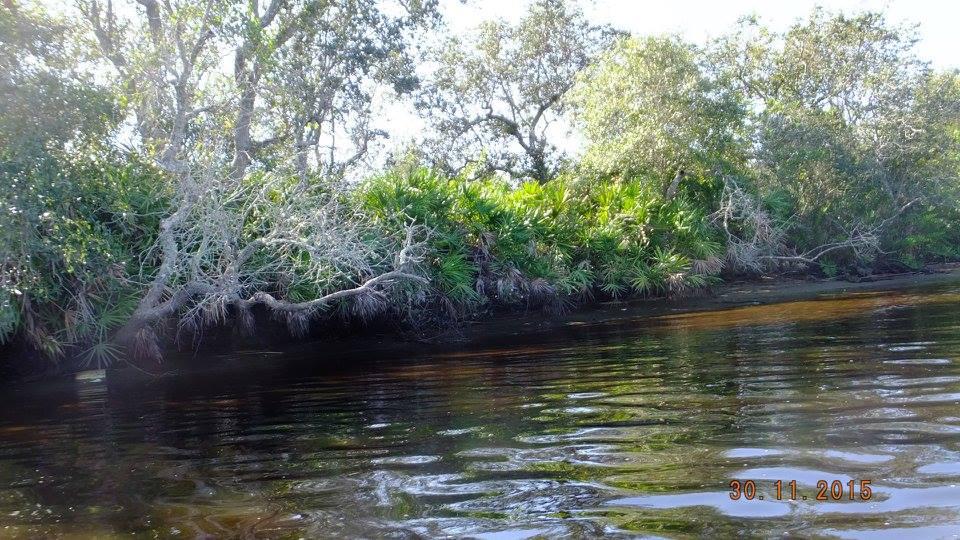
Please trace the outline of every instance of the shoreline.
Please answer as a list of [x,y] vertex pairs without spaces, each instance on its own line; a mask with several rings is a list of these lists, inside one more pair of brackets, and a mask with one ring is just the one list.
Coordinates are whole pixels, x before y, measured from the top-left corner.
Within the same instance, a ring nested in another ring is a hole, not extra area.
[[[521,343],[548,341],[551,334],[570,331],[583,332],[598,326],[632,325],[644,321],[655,323],[676,316],[732,310],[737,308],[829,299],[833,297],[886,291],[899,292],[956,282],[960,283],[960,262],[927,267],[926,272],[870,276],[859,283],[835,279],[813,280],[809,278],[777,276],[727,282],[698,293],[670,298],[660,297],[598,302],[579,305],[562,314],[550,315],[538,310],[503,312],[465,321],[452,330],[442,332],[430,339],[409,339],[397,333],[376,333],[353,335],[330,341],[315,340],[293,341],[277,349],[232,347],[215,352],[179,353],[166,364],[169,371],[154,376],[130,365],[107,368],[104,377],[121,384],[149,382],[161,379],[273,369],[286,363],[311,364],[320,370],[362,367],[370,358],[421,356],[455,357],[480,355],[485,350]],[[57,382],[91,379],[91,371],[26,379],[9,379],[2,384],[8,388],[39,386]],[[284,356],[284,362],[272,361],[277,356]],[[205,357],[202,363],[195,362],[198,357]]]
[[855,293],[886,291],[899,291],[960,281],[960,262],[927,267],[927,272],[879,275],[871,276],[859,282],[828,279],[815,280],[807,278],[777,276],[726,282],[698,294],[668,298],[662,297],[608,301],[577,307],[565,314],[551,317],[539,313],[533,314],[521,312],[504,315],[496,320],[482,319],[471,323],[476,334],[467,338],[472,340],[486,336],[492,337],[504,333],[517,333],[507,330],[520,323],[524,326],[547,329],[577,324],[596,324],[623,319],[652,319],[664,316],[724,310],[748,306],[759,306],[805,300],[811,301]]
[[[402,335],[381,333],[346,337],[335,341],[314,341],[293,342],[277,350],[234,350],[217,353],[214,357],[230,356],[230,360],[209,362],[180,369],[173,376],[266,368],[285,363],[271,361],[272,357],[282,355],[297,364],[314,364],[318,370],[362,367],[369,358],[357,361],[357,357],[456,356],[480,354],[485,350],[520,343],[547,341],[554,332],[584,331],[593,326],[632,324],[646,320],[652,321],[675,315],[716,312],[751,306],[761,306],[799,301],[813,301],[858,293],[907,290],[960,282],[960,263],[930,267],[926,273],[919,273],[871,276],[868,281],[814,280],[792,277],[774,277],[725,283],[696,295],[668,298],[661,297],[602,302],[577,306],[565,314],[549,315],[539,310],[508,312],[466,321],[454,330],[444,332],[429,340],[405,339]],[[117,368],[110,373],[118,378],[144,378],[132,368]]]

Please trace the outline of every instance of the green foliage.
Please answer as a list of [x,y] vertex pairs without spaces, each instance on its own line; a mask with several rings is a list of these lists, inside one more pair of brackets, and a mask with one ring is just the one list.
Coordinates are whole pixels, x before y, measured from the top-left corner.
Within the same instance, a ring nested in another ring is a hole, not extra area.
[[509,171],[516,178],[533,178],[544,183],[555,175],[565,160],[547,128],[567,109],[563,97],[571,87],[576,75],[611,41],[613,30],[591,25],[576,4],[562,0],[536,0],[531,3],[523,18],[514,25],[499,20],[483,22],[467,40],[458,36],[448,39],[436,54],[437,69],[429,86],[423,94],[422,110],[432,117],[438,135],[428,143],[439,156],[438,164],[459,166],[463,162],[475,162],[479,157],[489,170]]
[[[751,19],[744,19],[737,31],[712,44],[707,59],[717,81],[753,104],[743,121],[754,144],[748,154],[751,164],[749,173],[758,194],[785,223],[789,220],[788,241],[798,252],[845,239],[855,232],[882,226],[878,249],[914,267],[923,260],[940,258],[960,241],[954,226],[960,182],[960,141],[956,136],[960,107],[956,73],[936,73],[913,52],[915,37],[913,29],[890,24],[881,13],[867,12],[849,16],[817,9],[783,33],[772,32]],[[869,263],[866,254],[844,250],[832,252],[824,271],[829,275],[833,267]]]
[[75,27],[53,18],[41,8],[22,6],[16,9],[0,8],[0,65],[4,69],[0,81],[0,147],[22,155],[43,153],[50,145],[57,145],[75,139],[95,140],[106,135],[117,115],[117,108],[112,95],[104,91],[92,72],[78,65],[84,56],[78,42]]
[[0,183],[9,187],[0,194],[0,207],[7,209],[0,217],[0,341],[6,341],[20,330],[31,343],[54,360],[72,348],[89,351],[88,360],[103,363],[110,358],[105,344],[112,330],[123,324],[136,306],[137,286],[129,280],[139,272],[139,265],[152,244],[166,208],[164,185],[156,171],[132,157],[121,157],[89,148],[69,154],[59,153],[27,159],[7,153],[0,155]]
[[[702,208],[716,206],[721,183],[735,177],[783,231],[785,254],[817,252],[818,247],[847,242],[858,247],[827,251],[828,268],[867,264],[892,259],[912,266],[949,256],[960,239],[954,226],[960,185],[960,86],[957,73],[936,73],[914,55],[914,30],[889,24],[882,14],[869,12],[848,16],[817,9],[783,33],[772,32],[748,17],[736,31],[701,48],[672,37],[623,38],[582,73],[569,99],[589,144],[580,167],[601,178],[642,176],[662,190],[678,170],[685,170],[684,193]],[[607,286],[613,294],[621,291],[620,270],[613,270]]]
[[699,179],[715,177],[742,166],[743,156],[737,138],[743,113],[741,99],[711,78],[700,64],[701,54],[694,46],[675,37],[629,38],[621,40],[583,73],[570,98],[575,108],[575,115],[589,141],[583,164],[589,169],[604,174],[641,175],[665,185],[680,168]]
[[494,176],[473,182],[460,177],[448,178],[423,167],[404,166],[366,181],[357,192],[362,209],[389,227],[411,220],[433,231],[430,239],[432,280],[439,294],[461,308],[475,309],[484,304],[505,305],[521,303],[551,306],[566,298],[581,298],[599,294],[615,298],[628,294],[666,294],[707,285],[707,276],[719,272],[721,247],[702,210],[682,198],[666,203],[642,179],[596,183],[568,175],[558,177],[545,184],[530,180],[515,186]]
[[[233,308],[260,294],[286,302],[306,302],[358,286],[399,262],[402,230],[429,231],[426,258],[412,257],[417,283],[422,263],[431,282],[427,293],[412,283],[390,282],[402,295],[365,290],[343,312],[381,313],[384,305],[412,319],[428,310],[454,316],[502,306],[560,307],[580,298],[675,294],[714,282],[727,259],[776,260],[794,258],[830,277],[869,263],[916,266],[960,257],[960,74],[935,72],[914,55],[912,30],[890,25],[881,14],[836,15],[820,10],[778,34],[747,18],[737,31],[702,48],[673,37],[626,37],[609,46],[612,32],[590,25],[581,11],[561,0],[537,0],[517,26],[495,21],[482,25],[475,40],[447,41],[421,101],[439,140],[422,142],[425,168],[406,162],[353,186],[341,181],[382,133],[371,123],[376,99],[387,86],[404,96],[418,87],[411,40],[436,21],[437,1],[412,2],[400,13],[368,1],[280,3],[276,12],[255,3],[183,3],[164,7],[155,26],[148,7],[118,16],[110,3],[79,2],[87,27],[11,1],[0,6],[0,315],[0,343],[21,336],[52,360],[73,353],[83,366],[105,366],[122,355],[110,339],[141,305],[161,310],[188,283],[198,292],[169,310],[183,317],[225,319]],[[571,109],[588,142],[582,162],[570,165],[548,138],[548,127]],[[157,248],[161,220],[179,214],[168,243]],[[139,280],[160,276],[151,299]],[[234,73],[223,73],[223,54],[232,54]],[[290,318],[304,328],[313,308]],[[489,169],[511,171],[512,181],[491,174]],[[170,272],[157,268],[169,251]],[[464,161],[474,169],[453,175]]]

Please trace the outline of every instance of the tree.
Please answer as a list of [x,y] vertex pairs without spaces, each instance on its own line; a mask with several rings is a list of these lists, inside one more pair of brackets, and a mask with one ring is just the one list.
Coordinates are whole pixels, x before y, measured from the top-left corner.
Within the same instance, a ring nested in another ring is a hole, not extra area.
[[146,296],[115,337],[120,342],[134,345],[138,357],[159,358],[156,328],[170,317],[179,317],[179,328],[196,332],[205,326],[232,320],[245,332],[253,331],[253,308],[261,306],[286,323],[292,334],[303,335],[313,317],[337,306],[363,318],[375,315],[387,309],[387,291],[401,283],[426,283],[417,267],[422,257],[418,228],[409,225],[400,239],[384,237],[337,194],[318,186],[304,187],[286,175],[252,174],[239,183],[222,174],[203,176],[203,188],[197,186],[190,205],[178,207],[175,219],[167,218],[160,235],[161,262],[150,286],[154,287],[159,276],[165,276],[164,289],[169,291],[146,303]]
[[[240,116],[236,125],[234,166],[237,172],[260,152],[287,145],[294,156],[296,169],[302,179],[311,174],[339,176],[367,154],[370,143],[386,134],[370,126],[374,90],[387,84],[398,95],[408,94],[419,86],[410,52],[413,33],[431,27],[437,19],[436,0],[405,2],[399,16],[388,14],[388,3],[375,0],[353,0],[337,2],[305,2],[298,8],[297,3],[277,0],[259,17],[241,26],[242,45],[235,52],[235,79],[241,95]],[[260,118],[256,125],[265,133],[261,140],[252,141],[250,131],[255,116]],[[274,22],[272,13],[279,13],[280,21]],[[274,5],[285,6],[288,15]]]
[[83,50],[76,45],[77,28],[64,20],[59,20],[31,7],[9,2],[0,7],[0,86],[0,145],[7,157],[43,154],[49,146],[58,146],[79,138],[95,139],[106,135],[116,122],[117,110],[113,95],[102,84],[98,84],[91,70],[85,70],[77,60],[84,58]]
[[792,222],[793,236],[801,250],[853,236],[854,231],[874,230],[881,222],[890,231],[891,218],[907,211],[915,214],[957,188],[957,167],[949,165],[960,149],[948,126],[958,118],[960,102],[951,95],[949,75],[936,75],[912,50],[917,38],[911,28],[890,25],[881,14],[835,15],[819,9],[783,33],[770,32],[752,18],[742,20],[739,30],[711,45],[711,61],[715,75],[747,98],[751,105],[745,121],[750,133],[753,176],[761,197],[771,202],[782,219]]
[[[32,348],[55,360],[70,346],[86,353],[104,334],[102,320],[111,318],[121,286],[117,270],[143,236],[142,223],[121,217],[124,209],[147,210],[155,199],[150,175],[133,160],[122,162],[100,142],[114,130],[120,118],[116,97],[81,60],[87,57],[76,39],[80,30],[66,18],[58,18],[30,5],[4,1],[0,13],[0,190],[0,344],[20,334]],[[121,201],[124,187],[129,198]]]
[[712,178],[742,164],[741,146],[737,137],[743,107],[736,96],[722,88],[699,63],[699,50],[675,37],[631,38],[621,39],[581,75],[569,101],[574,105],[574,117],[586,136],[588,146],[582,164],[588,169],[604,175],[641,175],[666,190],[672,179],[679,179],[686,175],[702,178]]
[[[339,209],[340,195],[310,181],[313,177],[343,170],[344,163],[334,163],[340,149],[337,136],[346,125],[356,155],[363,154],[374,132],[364,128],[372,97],[371,89],[387,81],[398,91],[409,91],[414,85],[407,49],[412,29],[431,23],[435,12],[435,1],[404,2],[399,10],[376,0],[313,1],[273,0],[263,7],[257,1],[239,2],[137,0],[138,8],[121,15],[109,1],[85,0],[80,4],[103,57],[112,65],[125,94],[129,94],[143,148],[168,175],[173,194],[171,209],[158,225],[156,248],[147,254],[140,277],[143,291],[136,309],[115,337],[149,356],[157,356],[157,328],[169,317],[180,316],[186,323],[223,321],[228,314],[243,324],[252,306],[261,305],[289,321],[292,329],[341,300],[365,301],[381,297],[386,287],[404,279],[418,281],[411,271],[419,238],[408,234],[404,243],[374,236],[348,209]],[[326,141],[329,159],[310,160],[308,154]],[[234,59],[231,74],[224,73],[219,59],[230,51]],[[299,179],[292,188],[281,180],[293,172]]]
[[556,145],[550,142],[550,129],[566,111],[564,95],[570,90],[576,75],[610,41],[611,30],[590,25],[576,6],[563,0],[536,0],[519,24],[510,25],[500,20],[482,23],[473,39],[465,40],[455,37],[448,40],[435,58],[439,65],[425,94],[421,108],[431,117],[439,134],[434,143],[443,162],[461,164],[479,159],[484,151],[489,168],[506,172],[515,177],[530,177],[544,183],[555,174],[562,159]]

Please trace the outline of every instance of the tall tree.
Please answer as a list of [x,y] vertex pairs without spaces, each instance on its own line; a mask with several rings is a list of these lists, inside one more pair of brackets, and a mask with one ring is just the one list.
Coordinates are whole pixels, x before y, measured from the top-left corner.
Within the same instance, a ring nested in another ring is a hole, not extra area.
[[[154,328],[170,316],[181,316],[188,325],[235,316],[239,322],[249,321],[251,307],[261,305],[288,319],[293,329],[302,327],[309,318],[340,300],[371,301],[396,281],[418,279],[407,271],[414,258],[414,238],[376,241],[352,213],[337,203],[338,195],[309,182],[312,175],[339,173],[357,157],[340,161],[344,132],[351,157],[361,155],[376,132],[366,128],[374,88],[387,84],[404,93],[415,86],[408,49],[415,30],[431,23],[437,14],[435,0],[396,2],[373,0],[282,0],[238,2],[141,0],[122,13],[110,1],[84,0],[80,4],[103,57],[111,63],[130,97],[143,147],[169,175],[174,195],[174,207],[160,223],[155,260],[145,266],[144,293],[128,324],[119,333],[120,341],[137,343],[140,351],[156,357]],[[294,189],[281,180],[290,171],[301,178]],[[232,74],[220,59],[232,54]],[[323,143],[327,159],[318,151]]]
[[952,86],[953,76],[936,74],[913,50],[917,39],[913,28],[890,24],[882,14],[869,12],[850,16],[817,10],[782,33],[769,31],[752,18],[743,19],[737,31],[711,45],[711,63],[716,74],[750,102],[750,113],[745,118],[750,131],[753,169],[761,193],[794,219],[807,246],[830,242],[853,231],[871,230],[910,207],[912,212],[921,212],[921,206],[936,205],[960,183],[956,167],[949,164],[960,151],[950,127],[960,115],[960,103]]
[[33,4],[8,1],[0,5],[0,206],[0,325],[0,344],[19,334],[31,348],[55,360],[69,348],[84,352],[92,351],[105,332],[103,321],[117,313],[106,304],[116,304],[118,290],[122,287],[118,271],[150,237],[128,213],[148,207],[156,200],[151,193],[155,185],[147,174],[136,179],[140,185],[129,185],[140,170],[135,159],[117,160],[105,142],[110,139],[120,119],[120,99],[89,64],[89,56],[79,37],[84,33],[75,20],[53,14]]
[[54,18],[33,6],[9,1],[0,6],[0,87],[0,147],[7,158],[39,152],[82,138],[96,139],[105,136],[116,123],[117,109],[114,97],[105,86],[97,81],[94,72],[83,67],[84,51],[77,42],[78,29],[65,20]]
[[412,6],[406,17],[388,16],[377,3],[351,1],[331,4],[311,17],[309,22],[290,37],[288,45],[276,51],[274,68],[264,78],[264,120],[275,136],[288,139],[293,148],[296,168],[302,179],[311,169],[325,176],[339,177],[366,154],[369,144],[386,133],[371,126],[371,107],[377,87],[390,87],[398,97],[410,93],[419,86],[410,49],[409,31],[427,22],[435,15],[430,4]]
[[743,163],[738,136],[742,107],[736,96],[723,90],[701,65],[697,48],[675,37],[630,38],[621,40],[581,74],[577,86],[569,98],[575,109],[574,116],[586,136],[587,148],[583,162],[587,169],[605,175],[640,175],[654,182],[665,191],[675,191],[677,182],[687,175],[710,179]]
[[609,41],[613,33],[609,29],[590,25],[577,5],[564,0],[535,0],[522,20],[514,26],[502,21],[486,22],[479,27],[475,37],[466,40],[456,37],[449,39],[436,56],[438,67],[424,97],[423,107],[439,132],[434,144],[443,161],[458,165],[478,159],[485,152],[488,167],[508,173],[515,177],[529,177],[544,182],[554,175],[561,161],[561,155],[556,145],[550,141],[550,128],[565,113],[566,105],[563,97],[570,89],[576,76]]

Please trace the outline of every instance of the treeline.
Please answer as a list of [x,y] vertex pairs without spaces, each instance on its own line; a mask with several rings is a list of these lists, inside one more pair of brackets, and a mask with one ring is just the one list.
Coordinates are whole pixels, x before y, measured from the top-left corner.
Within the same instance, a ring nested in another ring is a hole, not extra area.
[[[4,2],[0,15],[0,340],[78,366],[104,366],[124,359],[161,357],[161,344],[195,339],[213,325],[254,333],[256,322],[269,315],[300,336],[319,320],[385,317],[411,325],[442,324],[503,307],[560,310],[593,298],[679,294],[733,274],[802,271],[830,276],[906,269],[960,257],[960,74],[934,70],[914,54],[915,33],[874,13],[847,15],[817,11],[780,33],[747,18],[728,36],[699,45],[671,36],[641,37],[590,24],[573,2],[536,0],[519,23],[484,22],[473,35],[442,39],[444,25],[436,2],[270,0],[264,3],[203,0],[114,2],[83,0],[57,17],[40,4]],[[415,141],[386,155],[378,104],[384,95],[415,105],[430,128]],[[570,128],[585,139],[582,153],[569,148]]]

